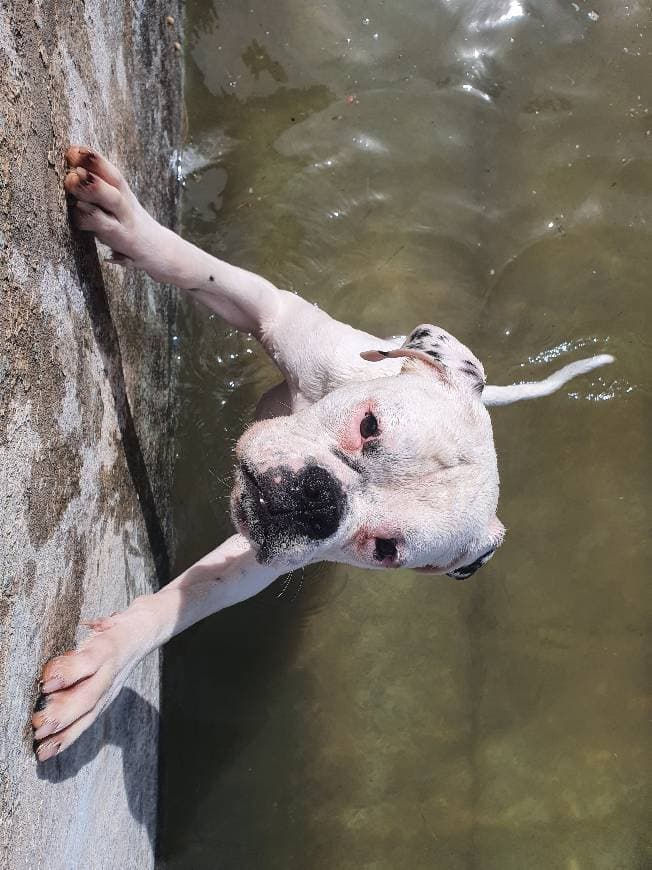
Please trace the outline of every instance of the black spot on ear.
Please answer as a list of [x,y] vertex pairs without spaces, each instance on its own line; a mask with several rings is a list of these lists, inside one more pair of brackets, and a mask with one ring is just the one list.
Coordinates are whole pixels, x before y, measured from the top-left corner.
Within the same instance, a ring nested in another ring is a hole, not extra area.
[[429,329],[423,328],[422,329],[414,331],[410,337],[409,343],[411,344],[414,341],[418,341],[427,337],[430,337],[431,334]]
[[466,374],[470,376],[481,380],[478,370],[474,367],[462,366],[461,371]]
[[476,364],[469,360],[464,360],[460,371],[470,377],[474,380],[473,389],[480,393],[483,391],[485,383],[482,375]]
[[441,334],[437,337],[438,339],[438,341],[444,342],[448,342],[449,340],[448,336],[444,335],[445,334]]
[[441,361],[442,358],[440,353],[436,351],[430,350],[426,350],[425,353],[437,361]]
[[210,275],[209,277],[209,281],[211,282],[215,282],[213,281],[215,280],[213,275]]

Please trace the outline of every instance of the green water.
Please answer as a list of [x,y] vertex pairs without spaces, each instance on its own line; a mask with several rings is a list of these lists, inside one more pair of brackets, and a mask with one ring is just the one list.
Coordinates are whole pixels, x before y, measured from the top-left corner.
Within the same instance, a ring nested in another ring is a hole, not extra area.
[[[441,324],[474,349],[495,384],[539,376],[574,358],[608,350],[617,364],[575,382],[554,397],[493,412],[502,483],[499,514],[509,533],[498,555],[467,584],[403,571],[385,574],[325,565],[280,581],[256,599],[207,620],[169,644],[165,657],[160,838],[165,867],[198,870],[643,870],[652,866],[650,795],[652,752],[649,655],[650,591],[650,276],[652,269],[652,9],[648,3],[438,0],[230,3],[188,2],[185,235],[198,244],[306,296],[342,319],[381,335],[404,333],[422,321]],[[233,447],[261,393],[280,378],[255,345],[203,310],[184,304],[176,345],[182,387],[175,502],[179,570],[229,535],[228,496]]]

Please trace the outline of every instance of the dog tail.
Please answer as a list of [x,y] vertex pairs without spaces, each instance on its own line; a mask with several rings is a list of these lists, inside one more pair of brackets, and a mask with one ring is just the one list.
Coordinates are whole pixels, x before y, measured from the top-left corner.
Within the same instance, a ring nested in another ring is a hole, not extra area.
[[573,378],[614,361],[614,357],[608,354],[602,354],[570,363],[541,381],[520,383],[507,386],[500,386],[486,385],[482,393],[482,401],[487,407],[506,405],[519,401],[537,398],[549,395],[556,391]]

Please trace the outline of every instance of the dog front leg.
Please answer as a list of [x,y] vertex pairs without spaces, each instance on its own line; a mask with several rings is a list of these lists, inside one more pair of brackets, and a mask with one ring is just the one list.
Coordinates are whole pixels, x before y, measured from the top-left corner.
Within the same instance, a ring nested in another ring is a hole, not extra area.
[[158,223],[140,204],[121,172],[97,152],[78,146],[70,146],[65,155],[71,169],[65,177],[64,187],[72,199],[72,215],[77,228],[94,233],[97,238],[114,250],[112,261],[123,264],[130,263],[146,272],[157,281],[175,285],[206,305],[236,328],[261,337],[267,325],[274,321],[288,294],[258,275],[227,263],[201,250]]
[[45,665],[41,679],[41,691],[32,720],[38,761],[43,761],[57,754],[76,740],[91,724],[117,694],[134,668],[146,655],[189,626],[211,614],[255,595],[279,576],[294,567],[286,564],[259,565],[250,544],[240,535],[234,535],[158,592],[135,599],[126,611],[87,623],[92,632],[77,649],[54,658]]
[[[286,378],[293,394],[303,392],[306,383],[321,383],[324,378],[312,379],[311,372],[316,368],[327,373],[333,366],[333,360],[338,359],[331,386],[361,369],[366,371],[367,363],[360,360],[359,352],[378,345],[380,340],[338,322],[296,294],[280,289],[259,275],[229,264],[201,250],[158,223],[140,204],[120,171],[98,153],[79,146],[70,146],[65,155],[71,169],[63,184],[72,201],[72,219],[79,229],[91,232],[114,251],[113,261],[125,264],[130,263],[146,272],[155,280],[175,285],[211,309],[233,326],[258,338]],[[319,389],[303,396],[305,401],[314,401],[322,395]]]

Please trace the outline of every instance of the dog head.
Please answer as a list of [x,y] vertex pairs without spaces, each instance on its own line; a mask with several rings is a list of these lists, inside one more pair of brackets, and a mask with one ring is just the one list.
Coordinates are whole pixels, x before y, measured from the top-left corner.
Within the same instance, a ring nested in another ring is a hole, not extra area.
[[482,400],[485,372],[476,357],[449,333],[428,324],[416,328],[400,348],[362,353],[369,362],[401,357],[403,363],[399,374],[346,385],[330,393],[315,404],[292,415],[252,424],[237,444],[237,478],[231,501],[235,525],[255,544],[260,561],[282,559],[291,566],[324,559],[373,568],[410,567],[467,578],[490,557],[501,542],[505,531],[495,515],[498,498],[498,472],[490,418]]

